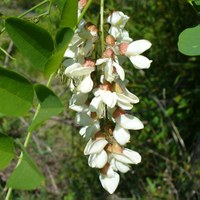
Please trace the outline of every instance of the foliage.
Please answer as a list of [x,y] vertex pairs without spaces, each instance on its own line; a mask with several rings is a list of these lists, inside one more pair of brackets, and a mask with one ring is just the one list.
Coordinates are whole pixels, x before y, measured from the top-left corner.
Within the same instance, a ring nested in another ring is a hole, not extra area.
[[[116,194],[110,197],[103,191],[96,179],[96,171],[88,169],[86,159],[82,155],[84,141],[79,137],[77,127],[73,122],[74,114],[68,110],[61,116],[54,118],[38,128],[33,134],[34,138],[28,149],[30,155],[33,156],[47,178],[46,183],[46,188],[43,186],[31,192],[25,192],[14,191],[13,196],[17,199],[107,199],[113,198],[148,199],[196,199],[200,197],[199,185],[200,181],[199,174],[199,136],[200,110],[199,106],[200,96],[199,58],[192,54],[190,58],[178,52],[177,42],[180,33],[186,28],[196,26],[198,22],[198,18],[192,8],[185,0],[169,1],[160,0],[138,1],[126,0],[128,1],[108,1],[106,14],[113,10],[121,10],[131,17],[127,29],[131,30],[131,34],[135,39],[146,38],[154,44],[148,56],[154,60],[150,70],[136,72],[126,63],[126,72],[130,81],[129,88],[140,97],[141,101],[132,111],[145,120],[145,129],[138,133],[132,132],[133,139],[128,146],[134,149],[139,149],[144,161],[138,166],[133,168],[130,174],[126,174],[122,177],[122,181]],[[17,138],[22,142],[24,137],[24,133],[27,129],[27,122],[30,118],[31,112],[27,113],[30,108],[30,103],[34,107],[38,101],[41,105],[39,113],[45,112],[47,107],[38,94],[38,88],[46,90],[47,97],[51,97],[46,105],[51,107],[52,97],[58,104],[58,110],[45,116],[45,120],[62,111],[60,101],[65,103],[70,94],[62,89],[60,79],[56,79],[53,83],[53,90],[62,97],[56,96],[51,90],[45,89],[43,85],[33,87],[33,83],[42,83],[46,81],[42,73],[31,67],[37,62],[41,62],[41,71],[50,64],[56,68],[49,67],[48,75],[56,71],[62,59],[62,55],[72,36],[74,30],[64,28],[59,31],[60,17],[56,14],[62,11],[53,6],[49,23],[44,16],[37,17],[47,10],[47,5],[35,11],[28,16],[29,22],[25,19],[9,18],[6,21],[8,33],[15,45],[9,53],[16,58],[16,61],[9,58],[9,63],[5,65],[5,56],[0,50],[0,66],[7,66],[15,72],[5,69],[7,76],[3,77],[7,80],[12,72],[13,82],[5,81],[15,86],[15,91],[17,86],[16,82],[23,79],[20,83],[28,85],[30,94],[35,90],[35,99],[29,94],[28,105],[25,109],[27,117],[17,119],[0,115],[0,132],[4,134],[0,139],[0,146],[2,151],[1,141],[2,137],[5,143],[9,142],[5,151],[12,152],[5,162],[5,166],[13,157],[13,149],[10,137]],[[95,0],[86,15],[95,24],[98,20],[98,12],[99,1]],[[0,174],[2,191],[0,198],[5,196],[3,189],[9,173],[15,168],[12,163],[9,168]],[[2,32],[0,46],[7,49],[10,42],[6,34]],[[30,8],[26,1],[20,1],[17,7],[21,6]],[[11,105],[15,105],[10,101],[16,101],[13,94],[12,98],[6,98]],[[35,46],[40,45],[41,52],[34,52]],[[42,32],[41,41],[37,40],[37,32]],[[21,86],[22,94],[26,93],[26,87]],[[28,39],[30,34],[36,39],[35,41]],[[23,30],[23,41],[18,34]],[[6,103],[1,98],[0,107]],[[18,113],[10,109],[9,114]],[[17,152],[21,149],[17,144],[16,146]],[[24,55],[23,60],[18,50]],[[5,95],[5,91],[2,91],[1,97]],[[30,166],[27,161],[25,168]],[[38,172],[32,167],[31,171]],[[2,159],[0,150],[1,164],[2,166]],[[6,16],[5,11],[0,11]],[[19,159],[15,155],[15,161]],[[22,102],[20,105],[26,106]],[[22,100],[25,98],[23,94]],[[0,86],[2,81],[1,77]]]

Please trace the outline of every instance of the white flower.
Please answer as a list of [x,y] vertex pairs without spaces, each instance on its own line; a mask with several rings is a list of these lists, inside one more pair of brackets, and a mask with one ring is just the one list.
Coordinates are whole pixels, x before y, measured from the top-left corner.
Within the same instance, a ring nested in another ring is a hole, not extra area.
[[136,117],[128,114],[123,114],[119,115],[119,116],[115,118],[116,123],[122,127],[122,128],[132,130],[139,130],[144,128],[144,126],[142,122]]
[[[64,74],[70,77],[77,77],[91,74],[95,69],[96,68],[88,66],[84,66],[79,63],[74,63],[66,68],[64,73],[66,73]],[[66,64],[64,61],[64,65],[66,66]]]
[[114,132],[113,130],[113,135],[115,139],[120,145],[124,145],[130,141],[130,135],[129,131],[123,128],[117,124],[115,127]]
[[95,140],[90,139],[87,144],[84,150],[84,154],[87,155],[93,154],[100,153],[108,143],[109,142],[105,139],[101,139]]
[[[113,194],[118,186],[120,179],[120,178],[119,174],[115,172],[112,169],[112,176],[108,176],[100,173],[99,178],[103,188],[111,194]],[[110,169],[111,171],[111,166]]]
[[86,93],[90,92],[93,88],[93,82],[90,75],[86,75],[77,87],[77,91],[79,91],[83,93]]
[[150,48],[152,44],[147,40],[138,40],[131,43],[130,44],[126,43],[120,45],[121,47],[121,52],[125,54],[125,56],[129,57],[130,61],[131,61],[135,68],[140,69],[145,69],[149,68],[152,61],[145,57],[146,56],[139,55],[141,54]]
[[108,157],[106,151],[104,150],[103,149],[100,153],[92,154],[89,156],[88,161],[88,165],[93,168],[103,168],[107,162]]
[[112,12],[112,14],[108,17],[107,22],[111,24],[113,26],[115,26],[121,28],[121,29],[124,28],[124,27],[126,24],[129,18],[129,17],[122,12],[120,11],[114,11],[116,12]]
[[94,121],[96,120],[94,120],[93,124],[88,125],[81,128],[79,132],[80,135],[84,137],[88,140],[96,133],[99,131],[100,131],[100,124],[98,120]]
[[[116,104],[117,101],[116,94],[115,92],[112,92],[108,90],[99,88],[97,89],[95,89],[94,92],[95,97],[92,100],[92,108],[99,108],[99,104],[103,103],[102,102],[108,106],[109,108],[113,108]],[[104,87],[103,85],[102,87]]]
[[117,72],[117,75],[121,78],[119,79],[124,80],[125,76],[125,74],[123,68],[119,65],[118,61],[115,61],[111,58],[101,58],[96,61],[96,65],[99,66],[97,65],[102,65],[104,69],[104,76],[105,80],[111,83],[112,82],[115,80],[116,74]]
[[121,154],[117,153],[112,153],[113,157],[120,162],[127,164],[137,164],[141,162],[141,157],[139,153],[135,151],[125,148],[122,152]]
[[129,171],[130,169],[129,165],[125,163],[123,163],[119,161],[114,158],[112,158],[110,162],[110,163],[114,169],[115,171],[119,171],[123,173],[125,173]]

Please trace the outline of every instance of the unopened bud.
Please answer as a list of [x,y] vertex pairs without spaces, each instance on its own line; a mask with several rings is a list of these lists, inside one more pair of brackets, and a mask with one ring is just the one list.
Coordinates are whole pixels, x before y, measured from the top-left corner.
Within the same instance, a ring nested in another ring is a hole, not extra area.
[[120,108],[118,108],[113,112],[113,116],[112,114],[113,118],[116,118],[120,116],[125,114],[125,111]]
[[84,63],[83,66],[86,67],[95,67],[95,62],[91,59],[87,58]]
[[108,48],[110,49],[106,49],[103,54],[103,57],[108,58],[114,58],[114,54],[115,55],[112,49]]
[[98,30],[96,26],[92,24],[88,23],[87,25],[86,23],[86,28],[90,33],[91,35],[96,37],[98,32]]
[[87,3],[87,0],[80,0],[79,2],[82,8],[84,8]]
[[108,35],[106,38],[106,44],[112,46],[116,45],[115,44],[115,39],[112,35]]
[[119,46],[119,50],[121,55],[125,55],[126,52],[129,45],[129,43],[121,43]]

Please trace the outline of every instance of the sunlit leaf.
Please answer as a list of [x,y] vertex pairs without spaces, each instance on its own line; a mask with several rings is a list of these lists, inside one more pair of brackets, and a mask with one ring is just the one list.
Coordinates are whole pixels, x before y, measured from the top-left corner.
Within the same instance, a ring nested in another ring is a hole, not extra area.
[[68,28],[64,28],[59,31],[58,32],[56,36],[56,50],[55,52],[49,60],[46,65],[45,70],[45,75],[48,76],[56,71],[59,67],[63,59],[64,54],[72,38],[74,33],[72,29]]
[[195,26],[197,27],[189,28],[185,29],[179,36],[178,47],[180,52],[186,55],[191,56],[196,56],[200,55],[200,26]]
[[53,43],[53,41],[49,33],[44,29],[34,24],[24,20],[16,18],[8,18],[5,24],[6,30],[16,46],[23,55],[24,56],[29,59],[32,65],[36,68],[42,71],[43,71],[46,63],[49,58],[52,54],[54,48]]
[[66,0],[66,1],[63,8],[61,16],[60,26],[63,27],[69,27],[73,29],[77,24],[77,20],[78,14],[77,12],[78,8],[78,0]]
[[7,115],[14,116],[21,116],[27,113],[31,106],[33,101],[34,93],[32,85],[27,79],[20,75],[14,72],[0,67],[0,112]]
[[20,163],[12,173],[9,178],[7,182],[7,187],[10,187],[14,189],[19,189],[30,190],[34,189],[38,187],[44,182],[44,178],[40,171],[33,160],[31,158],[25,150],[24,148],[23,150],[23,157],[18,159],[22,159]]
[[59,98],[47,87],[39,84],[35,86],[35,90],[40,106],[39,110],[36,116],[33,120],[29,128],[29,131],[31,131],[34,129],[43,122],[53,116],[57,115],[61,112],[62,112],[64,108]]
[[14,145],[13,140],[9,137],[5,135],[0,133],[0,170],[6,167],[7,167],[7,166],[13,158],[14,156]]

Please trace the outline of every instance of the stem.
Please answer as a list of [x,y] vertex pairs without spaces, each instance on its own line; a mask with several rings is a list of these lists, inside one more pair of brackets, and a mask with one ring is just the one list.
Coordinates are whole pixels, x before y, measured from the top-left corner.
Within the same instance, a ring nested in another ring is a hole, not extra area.
[[[32,134],[32,132],[28,132],[26,137],[25,140],[24,144],[24,148],[27,148],[29,144]],[[5,200],[11,200],[12,190],[13,190],[12,188],[8,188],[7,194]],[[46,86],[49,87],[51,83],[54,76],[54,74],[53,72],[49,78],[48,82],[47,82]],[[23,152],[21,152],[20,155],[19,159],[17,163],[16,167],[22,162],[23,156]],[[36,111],[33,117],[33,119],[35,118],[40,110],[40,105],[38,104]]]
[[101,39],[101,48],[102,54],[103,54],[105,46],[104,43],[104,0],[101,0],[100,15],[100,25]]
[[28,10],[18,16],[18,18],[22,18],[23,17],[34,10],[43,5],[49,2],[49,0],[45,0],[40,3],[34,6]]
[[92,2],[92,0],[88,0],[88,1],[83,10],[81,14],[78,19],[77,25],[78,25],[85,14],[89,7]]
[[[28,10],[21,14],[17,16],[17,18],[21,18],[28,14],[29,13],[41,6],[49,2],[51,0],[45,0],[40,3],[34,6]],[[0,33],[1,34],[5,31],[5,27],[3,28],[2,29]]]

